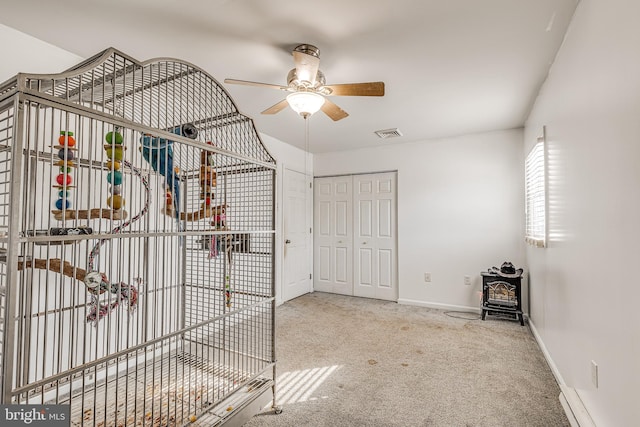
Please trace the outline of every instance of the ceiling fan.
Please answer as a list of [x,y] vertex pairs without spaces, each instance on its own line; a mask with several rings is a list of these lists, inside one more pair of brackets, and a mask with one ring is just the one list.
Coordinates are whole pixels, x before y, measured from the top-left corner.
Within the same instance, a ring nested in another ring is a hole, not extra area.
[[285,109],[288,105],[305,119],[320,109],[335,122],[348,116],[348,114],[325,96],[384,96],[384,82],[370,82],[327,85],[324,74],[319,68],[320,58],[320,52],[318,48],[309,44],[302,44],[295,47],[292,52],[296,67],[289,71],[287,78],[287,86],[232,79],[224,79],[225,83],[271,88],[291,92],[286,98],[263,111],[262,114],[275,114]]

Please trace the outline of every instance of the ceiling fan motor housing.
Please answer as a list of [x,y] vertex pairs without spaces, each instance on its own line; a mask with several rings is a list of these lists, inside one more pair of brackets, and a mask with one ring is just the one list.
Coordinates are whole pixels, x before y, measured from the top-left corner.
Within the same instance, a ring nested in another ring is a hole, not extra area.
[[287,82],[289,87],[296,90],[301,90],[318,89],[326,84],[326,80],[323,72],[319,69],[316,75],[315,83],[311,84],[310,82],[302,81],[298,79],[296,68],[292,68],[289,72],[287,76]]
[[315,46],[308,44],[302,44],[295,47],[294,51],[302,53],[313,56],[317,58],[321,57],[320,56],[320,52],[319,49]]

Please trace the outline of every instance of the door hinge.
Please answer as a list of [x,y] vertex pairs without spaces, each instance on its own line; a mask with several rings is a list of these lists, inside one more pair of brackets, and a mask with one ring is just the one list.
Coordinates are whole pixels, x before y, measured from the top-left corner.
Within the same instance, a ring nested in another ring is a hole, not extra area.
[[309,279],[312,279],[312,274],[309,274]]
[[312,184],[310,181],[309,186],[310,190],[312,188]]
[[312,229],[310,226],[310,230],[309,228],[310,231],[310,234],[312,234]]

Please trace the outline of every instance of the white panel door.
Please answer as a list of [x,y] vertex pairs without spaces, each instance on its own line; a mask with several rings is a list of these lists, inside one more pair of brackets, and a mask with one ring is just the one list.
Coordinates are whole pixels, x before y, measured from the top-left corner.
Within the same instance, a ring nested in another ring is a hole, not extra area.
[[315,230],[314,241],[314,290],[350,295],[353,293],[352,268],[353,264],[352,257],[353,253],[352,204],[352,177],[347,175],[342,177],[315,178],[314,183],[314,226]]
[[396,190],[396,172],[375,174],[359,175],[353,177],[353,193],[354,206],[353,210],[354,224],[354,295],[358,296],[396,301],[398,297],[397,287]]
[[310,230],[307,221],[307,191],[308,185],[304,174],[294,171],[285,168],[283,173],[284,201],[283,211],[284,215],[283,233],[285,241],[284,254],[283,285],[283,301],[287,301],[311,291],[310,245]]

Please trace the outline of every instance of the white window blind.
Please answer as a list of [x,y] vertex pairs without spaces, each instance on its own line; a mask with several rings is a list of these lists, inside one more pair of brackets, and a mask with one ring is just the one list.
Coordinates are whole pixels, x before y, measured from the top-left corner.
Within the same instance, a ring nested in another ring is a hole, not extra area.
[[538,138],[538,141],[526,158],[525,169],[526,222],[525,239],[527,243],[539,247],[546,247],[546,200],[545,177],[546,173],[545,158],[545,143],[543,138]]

